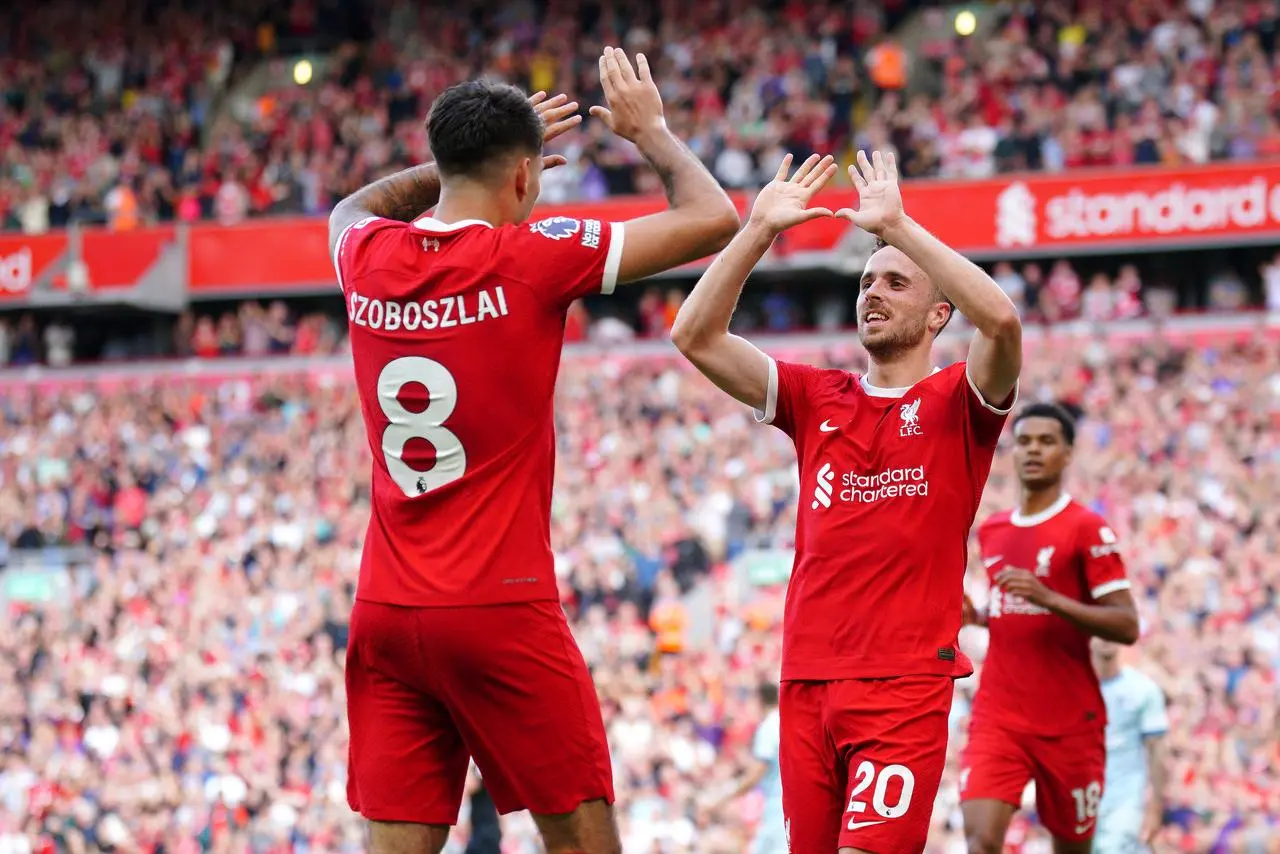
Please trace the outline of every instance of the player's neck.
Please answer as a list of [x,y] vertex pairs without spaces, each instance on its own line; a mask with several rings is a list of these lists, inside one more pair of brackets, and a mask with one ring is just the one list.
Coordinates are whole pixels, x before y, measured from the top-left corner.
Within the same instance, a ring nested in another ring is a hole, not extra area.
[[496,202],[492,193],[483,187],[469,184],[462,187],[450,188],[442,188],[439,202],[432,214],[433,218],[445,223],[451,223],[472,220],[479,220],[494,226],[500,226],[514,220],[502,210],[502,205]]
[[1022,486],[1019,507],[1019,514],[1024,517],[1034,516],[1046,510],[1059,500],[1062,494],[1062,484],[1059,482],[1051,486],[1035,490]]
[[931,348],[923,348],[918,350],[902,353],[889,360],[870,359],[865,381],[872,386],[886,389],[907,388],[929,376],[932,371]]

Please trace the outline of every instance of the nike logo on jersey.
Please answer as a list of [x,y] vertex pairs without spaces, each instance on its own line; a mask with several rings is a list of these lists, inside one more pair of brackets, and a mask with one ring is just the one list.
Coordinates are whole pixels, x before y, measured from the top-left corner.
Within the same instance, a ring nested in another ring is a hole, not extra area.
[[853,831],[874,826],[885,823],[885,820],[860,821],[861,822],[850,819],[847,826],[849,831]]
[[1077,825],[1075,827],[1075,834],[1080,835],[1084,834],[1090,830],[1095,822],[1091,821],[1086,823]]
[[819,427],[820,431],[825,433],[829,432],[833,432],[839,429],[839,427],[831,425],[829,419],[823,422]]
[[1003,557],[1001,554],[983,559],[983,566],[988,569],[1001,561]]

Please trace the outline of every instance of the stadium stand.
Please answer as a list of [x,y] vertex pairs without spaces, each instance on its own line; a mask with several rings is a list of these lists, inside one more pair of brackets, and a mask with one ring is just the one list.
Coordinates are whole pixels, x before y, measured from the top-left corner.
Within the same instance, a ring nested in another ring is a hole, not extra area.
[[[0,447],[0,516],[11,555],[4,574],[10,629],[0,636],[0,721],[8,747],[0,756],[0,846],[9,851],[101,850],[359,851],[359,830],[343,799],[345,751],[341,658],[367,506],[367,454],[345,360],[271,363],[261,372],[234,363],[196,378],[161,372],[4,385]],[[560,449],[553,530],[565,604],[600,688],[617,771],[626,851],[741,852],[761,805],[753,799],[718,804],[745,760],[759,712],[754,686],[777,675],[781,594],[776,578],[743,575],[740,558],[790,546],[797,488],[793,453],[782,434],[765,429],[669,355],[568,357],[559,392]],[[1023,387],[1028,395],[1060,398],[1085,413],[1072,489],[1113,520],[1125,545],[1146,629],[1137,661],[1171,697],[1173,800],[1164,839],[1172,851],[1197,852],[1274,838],[1280,807],[1277,575],[1280,347],[1248,330],[1195,348],[1162,339],[1037,339]],[[960,851],[955,769],[950,768],[935,816],[934,852]],[[798,337],[799,355],[857,369],[856,346],[815,347]],[[1012,502],[1013,480],[1002,457],[984,499],[983,514]],[[519,815],[506,823],[506,851],[533,851],[533,825]],[[71,555],[68,571],[16,563],[18,554],[47,554],[50,546]],[[1014,851],[1038,851],[1039,827],[1024,821],[1015,828]],[[962,745],[966,698],[955,711],[953,749]]]
[[[3,36],[0,66],[0,225],[34,234],[75,221],[110,223],[123,230],[141,223],[209,219],[225,223],[280,212],[318,213],[373,177],[430,158],[421,120],[433,96],[464,77],[490,73],[536,89],[564,89],[587,104],[599,101],[595,54],[610,39],[649,52],[666,97],[671,123],[728,187],[760,187],[784,151],[848,153],[850,146],[897,151],[906,177],[985,177],[999,172],[1272,158],[1280,154],[1280,119],[1276,112],[1276,8],[1267,2],[1021,3],[991,17],[981,37],[959,37],[941,9],[922,12],[920,48],[909,56],[891,26],[918,11],[920,3],[753,2],[734,0],[695,4],[627,2],[451,3],[449,15],[414,3],[342,4],[296,0],[277,9],[247,0],[231,4],[114,1],[95,5],[86,21],[80,3],[62,1],[18,6]],[[560,146],[570,161],[543,189],[550,202],[659,190],[632,151],[589,122]],[[287,48],[317,50],[303,71],[290,72]]]
[[[0,425],[0,761],[0,852],[359,852],[364,842],[346,803],[342,657],[367,508],[368,464],[339,311],[293,280],[227,291],[184,257],[177,320],[151,325],[96,312],[99,291],[164,265],[174,222],[225,235],[243,218],[320,214],[361,181],[430,156],[420,120],[433,96],[455,80],[486,73],[596,102],[595,55],[611,39],[651,54],[677,129],[729,187],[752,189],[786,151],[894,148],[910,178],[970,179],[1025,170],[993,184],[910,184],[942,224],[961,201],[983,229],[953,241],[995,263],[993,274],[1035,324],[1023,397],[1061,399],[1084,415],[1072,487],[1117,526],[1145,624],[1134,659],[1170,696],[1172,792],[1162,850],[1272,852],[1280,835],[1280,486],[1279,255],[1256,272],[1220,258],[1166,277],[1128,256],[1089,263],[1083,252],[1124,252],[1155,235],[1188,244],[1280,242],[1277,94],[1277,4],[1247,0],[1022,3],[986,10],[973,37],[957,37],[950,14],[917,2],[546,0],[497,4],[456,0],[442,19],[435,4],[171,0],[45,0],[0,11],[0,227],[46,243],[0,238],[0,367]],[[634,295],[634,323],[580,304],[570,316],[569,339],[610,345],[568,355],[557,400],[560,439],[553,526],[563,601],[596,679],[611,740],[626,851],[720,854],[743,852],[763,809],[758,796],[725,801],[749,760],[759,684],[777,678],[782,591],[799,488],[792,448],[680,363],[662,342],[684,291],[667,283]],[[858,369],[845,294],[780,287],[744,309],[745,331],[822,330],[778,340],[772,352]],[[546,199],[585,206],[656,189],[647,170],[589,123],[560,146],[571,164],[547,176]],[[1213,192],[1201,207],[1177,197],[1175,230],[1160,233],[1131,211],[1123,234],[1098,199],[1120,191],[1161,209],[1171,185]],[[929,854],[964,852],[953,760],[936,809]],[[1133,317],[1165,318],[1175,306],[1224,312],[1177,328],[1236,331],[1196,338]],[[1013,479],[1002,455],[984,497],[982,515],[1013,502]],[[90,268],[81,315],[62,315],[74,266],[57,267],[68,256]],[[1008,840],[1018,854],[1047,851],[1044,831],[1024,813]],[[1115,167],[1084,187],[1097,217],[1049,219],[1094,171]],[[527,815],[504,820],[504,853],[537,851]],[[292,264],[314,247],[289,222],[272,240]],[[964,682],[953,716],[951,754],[958,757],[975,680]],[[64,366],[141,355],[178,359],[162,365]],[[1273,325],[1230,317],[1260,294]],[[838,256],[842,233],[805,246]],[[465,812],[449,854],[464,851],[470,826]],[[307,262],[329,274],[322,239]],[[115,252],[130,230],[146,251]],[[129,256],[118,279],[99,264]],[[980,662],[982,633],[961,637]]]

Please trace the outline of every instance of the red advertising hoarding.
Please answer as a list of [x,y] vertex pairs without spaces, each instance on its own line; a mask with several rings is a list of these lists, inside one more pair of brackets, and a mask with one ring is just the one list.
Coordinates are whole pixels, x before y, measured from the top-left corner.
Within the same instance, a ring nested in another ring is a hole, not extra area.
[[25,299],[33,286],[64,254],[70,241],[65,233],[43,235],[0,235],[0,302]]
[[[1280,161],[1224,164],[1176,169],[1087,170],[1051,175],[1024,175],[977,181],[909,181],[903,186],[907,211],[944,241],[967,254],[983,258],[1151,250],[1273,241],[1280,243]],[[100,229],[84,230],[78,247],[64,234],[36,236],[0,235],[0,300],[22,298],[57,259],[74,253],[86,263],[91,290],[132,287],[171,246],[185,246],[184,277],[172,285],[193,297],[264,292],[321,292],[335,285],[324,217],[256,220],[230,227],[205,222],[188,228],[184,236],[170,226],[115,233]],[[620,222],[664,209],[662,197],[634,197],[600,202],[538,207],[535,217],[562,215]],[[780,247],[787,255],[806,252],[805,265],[822,265],[824,254],[836,249],[851,227],[844,220],[822,219],[794,229]],[[814,204],[835,208],[851,205],[855,198],[851,187],[825,191]],[[733,200],[744,216],[752,201],[747,193],[733,193]]]

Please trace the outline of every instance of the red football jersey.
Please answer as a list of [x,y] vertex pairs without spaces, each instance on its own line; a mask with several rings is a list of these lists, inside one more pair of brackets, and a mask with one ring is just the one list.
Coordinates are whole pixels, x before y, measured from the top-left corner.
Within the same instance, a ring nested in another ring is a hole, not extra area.
[[364,548],[357,598],[405,606],[490,604],[558,598],[548,532],[554,463],[553,394],[561,356],[566,310],[573,300],[591,292],[611,292],[616,282],[624,236],[622,225],[556,216],[536,223],[499,227],[472,220],[447,224],[426,216],[410,224],[373,217],[352,225],[339,239],[334,260],[347,305],[356,382],[373,458],[372,511]]
[[964,362],[955,364],[907,388],[881,389],[848,372],[771,361],[766,410],[757,416],[791,435],[797,449],[802,487],[796,536],[796,555],[785,606],[782,679],[826,680],[936,674],[958,677],[972,673],[972,665],[958,649],[967,540],[1008,410],[988,406],[968,379]]
[[1034,573],[1048,588],[1085,603],[1130,586],[1117,547],[1117,536],[1102,518],[1064,493],[1052,506],[1030,518],[1008,511],[993,515],[980,525],[978,534],[983,564],[993,584],[988,608],[989,644],[973,713],[1008,728],[1039,735],[1059,735],[1105,724],[1105,705],[1091,660],[1089,636],[1061,617],[994,586],[994,576],[1005,568],[1022,568]]

